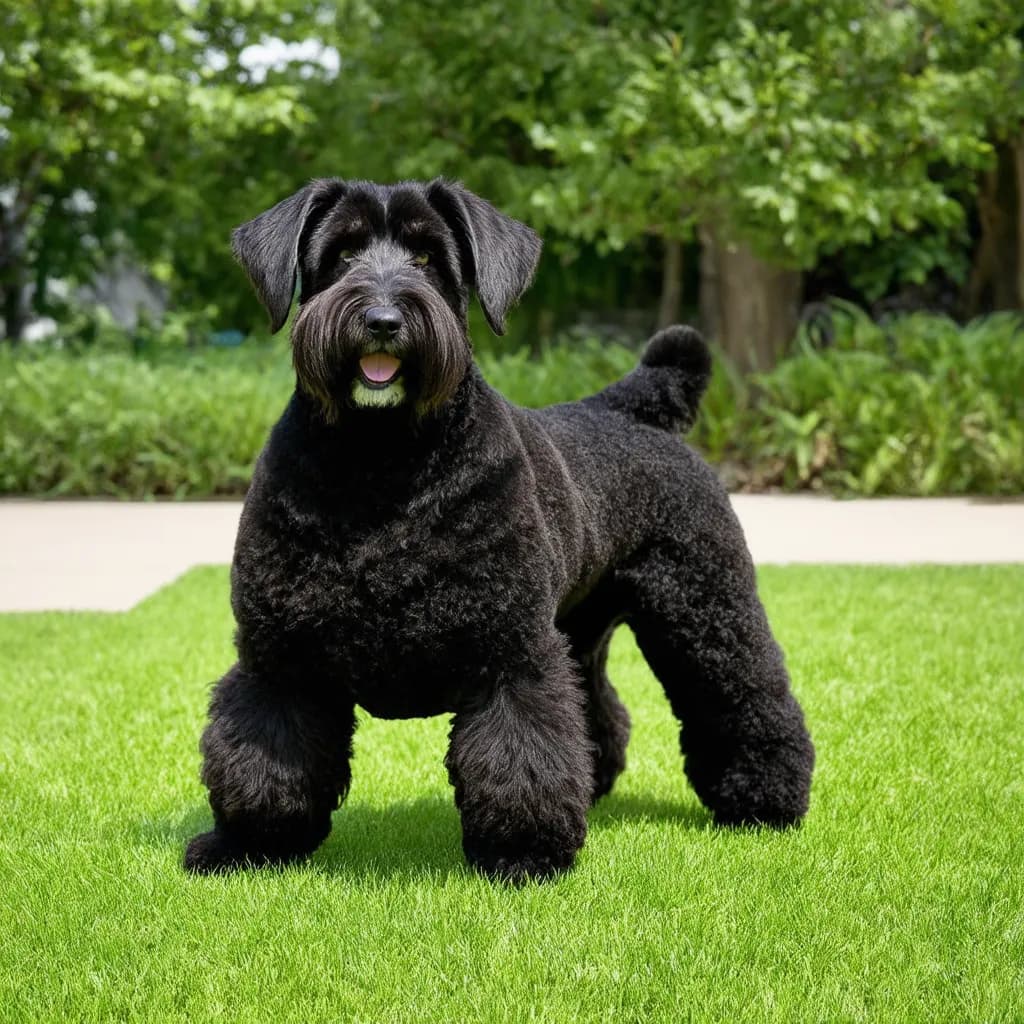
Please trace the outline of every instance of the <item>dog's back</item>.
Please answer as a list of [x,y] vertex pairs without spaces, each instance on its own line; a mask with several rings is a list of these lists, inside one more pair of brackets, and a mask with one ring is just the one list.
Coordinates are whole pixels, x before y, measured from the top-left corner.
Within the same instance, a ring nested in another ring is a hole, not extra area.
[[[636,369],[599,392],[581,400],[534,410],[517,410],[520,430],[542,497],[548,524],[563,533],[562,546],[574,548],[572,534],[587,533],[586,524],[599,524],[593,532],[604,539],[613,538],[618,553],[634,547],[674,509],[699,498],[707,486],[727,505],[727,500],[708,466],[682,441],[682,434],[693,425],[711,374],[711,354],[698,332],[690,327],[673,326],[656,333],[648,343]],[[599,561],[614,557],[611,546],[597,544]]]

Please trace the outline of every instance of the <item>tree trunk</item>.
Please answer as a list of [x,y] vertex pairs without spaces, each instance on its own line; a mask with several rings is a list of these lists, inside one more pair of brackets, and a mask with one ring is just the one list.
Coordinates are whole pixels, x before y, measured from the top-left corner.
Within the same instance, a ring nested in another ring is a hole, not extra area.
[[23,300],[23,290],[17,282],[5,280],[0,286],[0,314],[4,322],[4,339],[11,345],[16,345],[21,341],[28,319]]
[[1017,253],[1017,309],[1024,309],[1024,129],[1015,141],[1014,150],[1016,177],[1016,186],[1017,220],[1016,231]]
[[762,372],[773,367],[795,336],[799,320],[799,308],[802,291],[801,272],[772,265],[761,259],[745,244],[724,242],[711,228],[701,232],[703,247],[702,260],[701,309],[705,330],[716,339],[730,360],[743,372]]
[[683,243],[673,239],[665,239],[664,246],[661,292],[658,314],[657,325],[658,330],[679,323],[681,317],[683,292]]
[[0,315],[4,323],[4,336],[10,345],[17,344],[21,340],[29,315],[24,302],[24,227],[17,222],[14,205],[7,207],[0,205]]
[[968,316],[976,316],[990,311],[1024,308],[1024,135],[1016,140],[996,145],[996,165],[984,173],[977,201],[981,235],[976,250],[967,290],[966,303]]
[[700,324],[702,332],[709,338],[718,338],[719,328],[718,305],[718,270],[714,237],[708,226],[701,226],[698,231],[701,246],[700,255],[700,274],[699,297]]

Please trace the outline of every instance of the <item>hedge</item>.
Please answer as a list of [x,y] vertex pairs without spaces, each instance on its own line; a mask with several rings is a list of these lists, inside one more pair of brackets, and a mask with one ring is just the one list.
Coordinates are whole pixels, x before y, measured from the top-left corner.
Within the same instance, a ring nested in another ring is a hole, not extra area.
[[[854,309],[837,306],[826,341],[805,331],[795,342],[793,354],[768,374],[742,380],[720,358],[692,440],[720,469],[729,486],[740,489],[824,490],[845,494],[1010,494],[1024,492],[1024,327],[1017,316],[997,315],[961,327],[939,316],[911,315],[878,326]],[[204,349],[149,358],[122,351],[3,350],[0,354],[0,493],[44,496],[195,497],[244,494],[254,459],[294,385],[287,354],[282,345],[244,346],[236,350]],[[533,406],[581,397],[630,370],[638,354],[626,346],[589,341],[554,346],[534,357],[523,351],[479,358],[486,377],[512,400]]]

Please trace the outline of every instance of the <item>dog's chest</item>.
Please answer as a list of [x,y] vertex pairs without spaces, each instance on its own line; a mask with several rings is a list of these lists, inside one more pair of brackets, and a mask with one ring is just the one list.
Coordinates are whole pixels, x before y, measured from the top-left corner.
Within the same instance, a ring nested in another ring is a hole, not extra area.
[[292,659],[298,658],[348,688],[357,702],[378,717],[415,717],[455,710],[476,684],[484,664],[500,648],[510,611],[527,600],[526,591],[538,581],[522,574],[522,540],[511,524],[482,529],[475,515],[467,517],[457,507],[434,509],[310,525],[264,551],[258,571],[243,563],[235,581],[242,598],[238,603],[240,634],[246,631],[246,608],[253,608],[269,653],[276,658],[286,645]]
[[488,558],[467,551],[460,539],[444,532],[417,534],[397,526],[353,541],[340,556],[333,588],[337,596],[331,640],[357,702],[381,717],[405,717],[453,710],[471,678],[458,678],[452,667],[464,666],[467,676],[478,671],[497,641],[496,633],[508,603],[507,586],[498,582],[498,569]]

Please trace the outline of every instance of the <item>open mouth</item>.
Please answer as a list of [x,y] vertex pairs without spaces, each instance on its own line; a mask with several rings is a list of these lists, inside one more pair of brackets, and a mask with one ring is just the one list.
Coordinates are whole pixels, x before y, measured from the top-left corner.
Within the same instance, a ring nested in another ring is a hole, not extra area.
[[401,361],[395,357],[383,352],[377,352],[363,356],[359,361],[359,365],[362,382],[366,387],[372,390],[383,390],[395,382],[401,373]]

